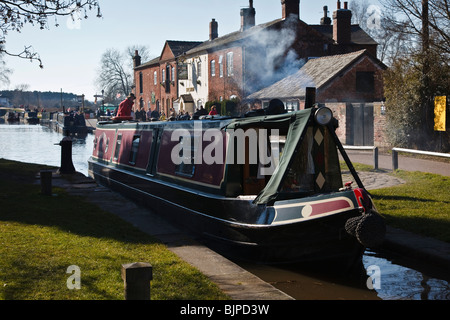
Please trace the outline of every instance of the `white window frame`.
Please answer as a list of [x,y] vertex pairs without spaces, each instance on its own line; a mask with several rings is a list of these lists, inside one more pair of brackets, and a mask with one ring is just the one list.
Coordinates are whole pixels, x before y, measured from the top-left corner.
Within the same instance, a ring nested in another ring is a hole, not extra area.
[[216,73],[215,74],[216,69],[215,71],[216,68],[215,67],[216,63],[215,65],[215,60],[211,60],[210,64],[211,72],[211,77],[215,77]]
[[234,53],[232,52],[228,52],[227,55],[226,64],[227,62],[227,76],[233,76],[234,74],[234,63],[233,58],[234,60]]

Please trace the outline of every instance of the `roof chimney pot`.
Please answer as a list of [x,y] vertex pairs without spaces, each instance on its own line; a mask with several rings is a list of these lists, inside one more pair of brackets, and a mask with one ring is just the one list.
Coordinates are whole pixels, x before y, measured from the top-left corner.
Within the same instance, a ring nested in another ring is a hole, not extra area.
[[133,62],[134,68],[135,68],[141,65],[141,57],[139,55],[138,50],[135,50],[135,56],[133,58]]
[[255,21],[256,11],[253,6],[253,0],[249,0],[249,8],[245,8],[241,9],[241,32],[246,30],[254,26],[255,26]]
[[[333,14],[333,40],[338,44],[349,44],[351,41],[351,23],[352,13],[349,9],[340,9],[340,1],[338,1],[338,9]],[[345,8],[345,3],[343,7]]]
[[218,36],[218,23],[214,20],[214,17],[210,23],[210,39],[211,41],[217,38]]
[[283,20],[287,18],[291,15],[297,16],[295,17],[300,20],[300,0],[281,0],[282,8],[282,18]]

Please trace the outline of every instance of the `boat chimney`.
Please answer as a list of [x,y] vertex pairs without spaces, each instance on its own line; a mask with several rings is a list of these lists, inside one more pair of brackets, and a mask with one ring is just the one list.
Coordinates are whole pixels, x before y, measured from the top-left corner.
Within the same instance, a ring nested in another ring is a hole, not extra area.
[[306,87],[305,100],[305,109],[313,108],[316,102],[316,88],[314,87]]

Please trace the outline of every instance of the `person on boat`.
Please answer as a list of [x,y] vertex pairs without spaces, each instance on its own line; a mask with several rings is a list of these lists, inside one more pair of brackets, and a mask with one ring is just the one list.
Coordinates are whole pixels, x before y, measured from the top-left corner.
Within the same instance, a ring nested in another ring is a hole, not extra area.
[[157,120],[159,120],[160,116],[160,114],[156,109],[152,111],[151,114],[151,118]]
[[208,115],[208,113],[206,109],[205,110],[202,104],[198,110],[198,107],[193,115],[193,119],[196,120],[198,120],[200,116],[204,115]]
[[285,108],[284,104],[281,100],[277,99],[272,99],[271,101],[270,99],[269,105],[265,110],[266,115],[273,115],[282,114],[287,112]]
[[136,98],[134,94],[132,93],[130,93],[128,97],[123,101],[119,104],[117,115],[117,117],[131,117],[132,107]]
[[211,111],[210,110],[209,115],[217,115],[218,114],[215,106],[212,106]]

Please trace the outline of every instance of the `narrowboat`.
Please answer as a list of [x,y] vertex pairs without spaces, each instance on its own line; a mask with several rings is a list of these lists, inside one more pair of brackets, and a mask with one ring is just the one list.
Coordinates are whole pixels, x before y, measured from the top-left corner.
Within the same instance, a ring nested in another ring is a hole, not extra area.
[[25,122],[28,124],[39,124],[38,112],[34,111],[29,111],[25,113]]
[[[95,132],[93,153],[89,160],[89,175],[102,184],[148,206],[153,211],[194,233],[207,244],[225,256],[266,264],[331,261],[349,266],[360,260],[366,247],[378,246],[383,240],[385,228],[383,219],[377,211],[335,133],[337,122],[330,109],[314,107],[292,113],[266,114],[257,113],[253,116],[229,117],[207,116],[197,120],[142,122],[124,121],[98,122]],[[343,183],[339,158],[340,151],[357,185],[353,188],[351,183]]]
[[20,122],[20,113],[18,112],[12,111],[8,111],[5,116],[8,122]]
[[56,121],[53,122],[54,130],[65,135],[71,135],[83,138],[85,138],[89,132],[89,128],[87,127],[85,119],[83,115],[81,114],[71,112],[69,113],[60,113],[56,114]]

